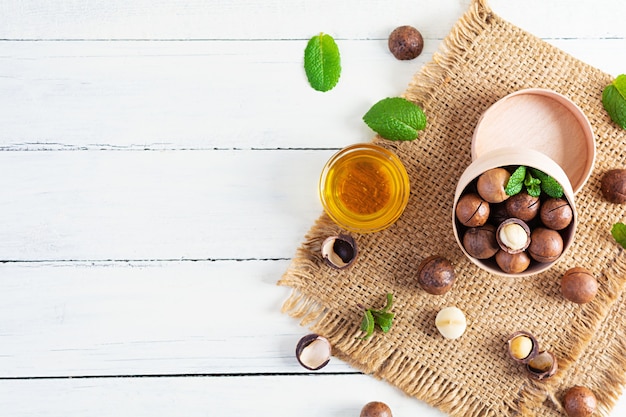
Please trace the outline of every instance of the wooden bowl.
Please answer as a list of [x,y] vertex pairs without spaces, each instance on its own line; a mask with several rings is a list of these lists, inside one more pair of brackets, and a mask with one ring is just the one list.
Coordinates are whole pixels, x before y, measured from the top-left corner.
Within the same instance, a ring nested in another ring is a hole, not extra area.
[[471,155],[473,160],[490,151],[498,148],[513,147],[520,150],[533,149],[546,155],[558,164],[566,173],[575,194],[585,185],[592,171],[595,159],[595,141],[592,127],[583,111],[567,97],[551,90],[543,89],[524,89],[505,96],[490,107],[479,120],[472,139]]
[[[454,236],[459,246],[470,261],[488,272],[499,275],[511,277],[529,276],[545,271],[559,261],[567,251],[573,242],[577,224],[577,215],[574,196],[574,191],[567,175],[560,165],[544,154],[538,151],[530,149],[526,150],[521,150],[517,148],[507,148],[501,147],[485,153],[472,162],[462,174],[457,184],[452,212],[452,220]],[[462,225],[456,217],[456,210],[457,204],[462,195],[469,192],[474,192],[477,179],[482,173],[493,168],[504,167],[510,170],[521,165],[537,169],[551,176],[562,186],[564,193],[563,198],[567,199],[573,213],[573,218],[569,226],[559,232],[563,240],[563,250],[560,256],[552,262],[539,263],[533,260],[528,268],[523,272],[512,274],[503,272],[493,258],[483,260],[472,257],[465,249],[462,242],[463,235],[468,228]]]

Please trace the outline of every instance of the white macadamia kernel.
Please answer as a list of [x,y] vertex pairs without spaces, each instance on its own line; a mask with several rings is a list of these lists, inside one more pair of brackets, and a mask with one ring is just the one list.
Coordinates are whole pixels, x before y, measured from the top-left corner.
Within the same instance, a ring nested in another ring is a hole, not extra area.
[[436,327],[443,337],[449,339],[457,339],[465,332],[467,325],[466,318],[464,314],[459,308],[452,306],[446,307],[439,311],[435,320]]
[[500,231],[500,241],[507,247],[512,250],[519,250],[525,247],[527,242],[528,236],[526,232],[522,226],[513,222],[502,227]]
[[525,335],[519,335],[514,338],[509,342],[510,352],[513,357],[521,360],[527,358],[531,353],[533,349],[533,342],[531,338]]

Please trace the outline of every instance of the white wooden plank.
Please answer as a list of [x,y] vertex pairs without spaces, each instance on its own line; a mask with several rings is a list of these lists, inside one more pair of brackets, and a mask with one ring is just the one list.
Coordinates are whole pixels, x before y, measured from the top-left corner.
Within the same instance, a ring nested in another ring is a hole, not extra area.
[[325,94],[312,89],[306,80],[302,61],[306,41],[200,42],[0,42],[0,116],[0,149],[181,149],[305,147],[309,148],[340,147],[350,143],[371,139],[373,133],[360,119],[372,104],[384,97],[399,95],[407,86],[412,76],[431,56],[440,42],[428,41],[424,54],[417,60],[405,63],[392,57],[384,41],[339,41],[343,59],[343,74],[337,88]]
[[[329,0],[266,1],[262,2],[219,0],[209,1],[153,0],[140,0],[131,2],[102,0],[70,1],[4,0],[0,5],[0,14],[3,18],[0,34],[1,39],[254,39],[305,39],[320,31],[326,31],[344,39],[371,38],[383,38],[395,27],[401,24],[412,24],[421,29],[429,37],[443,37],[455,21],[469,6],[469,0],[454,0],[422,1],[400,0],[380,2],[375,0],[334,2]],[[542,37],[570,38],[625,37],[626,30],[621,19],[626,6],[621,0],[558,0],[547,2],[540,0],[513,2],[506,0],[490,0],[489,3],[496,13]],[[593,12],[595,21],[603,24],[590,24],[589,16]]]
[[66,152],[0,152],[0,184],[2,191],[0,202],[0,257],[4,260],[62,260],[227,259],[290,258],[312,223],[323,211],[317,193],[317,182],[323,166],[334,151],[208,151],[117,152],[88,151]]
[[219,378],[131,378],[0,381],[0,407],[5,415],[16,417],[36,416],[41,417],[63,416],[68,417],[146,416],[161,417],[181,416],[192,417],[227,417],[252,415],[262,417],[321,417],[358,416],[363,405],[370,401],[383,401],[389,405],[394,416],[444,417],[444,414],[420,401],[407,396],[386,383],[364,375],[322,375],[313,377],[291,376],[225,377]]
[[[135,149],[290,148],[337,148],[353,143],[370,140],[374,134],[362,121],[362,116],[378,99],[401,94],[413,76],[439,46],[440,40],[427,40],[425,53],[414,61],[399,61],[391,56],[384,41],[379,40],[339,41],[343,59],[343,74],[336,88],[327,93],[320,93],[310,88],[303,73],[302,58],[305,41],[193,42],[0,42],[0,149],[18,150],[57,149]],[[626,67],[626,38],[606,40],[573,39],[549,41],[575,56],[611,74],[619,75]]]
[[[288,261],[255,261],[245,262],[223,261],[219,262],[193,262],[6,264],[0,264],[0,378],[110,375],[304,373],[309,372],[297,363],[294,352],[298,340],[309,332],[296,321],[279,311],[290,290],[275,284],[288,266]],[[319,372],[358,372],[338,359],[332,358],[329,364]]]
[[[534,0],[519,2],[514,2],[507,0],[486,0],[496,14],[518,26],[542,38],[568,39],[573,38],[626,38],[626,27],[623,23],[623,17],[626,10],[626,3],[620,0],[602,0],[598,1],[590,0],[553,0],[548,2],[539,0]],[[617,50],[615,55],[621,54]]]
[[[101,417],[138,416],[169,417],[173,416],[200,417],[225,417],[251,415],[262,417],[321,417],[358,416],[362,407],[370,401],[382,401],[389,405],[394,416],[445,417],[444,413],[418,400],[405,395],[385,382],[363,375],[319,375],[314,377],[294,376],[269,376],[222,378],[209,377],[197,378],[132,378],[37,380],[0,381],[0,407],[6,415],[14,417],[55,417],[61,415],[67,417]],[[609,416],[617,417],[626,415],[626,401],[622,398]]]
[[380,2],[375,0],[335,2],[330,0],[265,1],[225,0],[202,1],[160,0],[140,0],[131,2],[100,0],[78,1],[37,1],[5,0],[0,7],[0,15],[5,17],[0,30],[0,38],[9,39],[237,39],[307,39],[322,30],[344,39],[382,38],[386,36],[395,27],[408,21],[423,28],[424,34],[430,37],[443,37],[458,17],[464,12],[470,1],[442,0],[436,2],[403,0]]

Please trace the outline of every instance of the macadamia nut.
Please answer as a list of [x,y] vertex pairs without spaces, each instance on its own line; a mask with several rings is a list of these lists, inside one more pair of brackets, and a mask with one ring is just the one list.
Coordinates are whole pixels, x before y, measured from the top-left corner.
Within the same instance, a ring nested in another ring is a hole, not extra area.
[[510,177],[510,173],[504,168],[496,168],[486,171],[480,175],[477,181],[477,190],[480,196],[489,203],[499,203],[509,198],[509,194],[506,194],[505,189]]
[[589,417],[593,415],[597,408],[597,400],[595,394],[588,388],[581,386],[574,386],[566,391],[563,401],[563,406],[566,412],[569,417]]
[[397,60],[410,60],[415,58],[421,54],[424,44],[423,38],[420,32],[412,26],[405,25],[396,28],[391,33],[388,39],[388,48]]
[[453,286],[455,279],[455,272],[451,263],[445,258],[437,255],[433,255],[423,260],[418,267],[418,282],[422,289],[431,294],[436,295],[441,295],[449,291]]
[[580,267],[575,267],[566,271],[561,280],[561,292],[564,298],[575,303],[582,304],[592,301],[595,297],[598,291],[598,282],[588,269]]
[[501,223],[497,230],[496,238],[502,250],[512,254],[524,251],[530,244],[530,227],[523,221],[516,218],[510,218]]
[[366,404],[361,410],[360,417],[392,417],[392,413],[390,407],[386,404],[382,402],[378,401],[373,401]]
[[500,231],[499,235],[502,242],[509,248],[513,250],[518,250],[524,248],[526,244],[527,239],[527,235],[525,231],[521,225],[513,223],[504,226]]
[[516,359],[521,360],[527,358],[531,354],[534,345],[532,340],[528,335],[520,334],[509,341],[509,346],[510,354]]
[[457,219],[464,225],[468,227],[475,227],[484,225],[487,221],[489,217],[490,211],[489,203],[484,200],[476,193],[470,193],[462,196],[458,201],[455,210]]
[[436,317],[435,323],[438,330],[445,339],[456,339],[462,336],[466,329],[467,323],[464,313],[458,308],[453,306],[446,307],[439,311]]
[[621,204],[626,203],[626,169],[612,169],[605,173],[601,181],[601,190],[603,197],[612,203]]

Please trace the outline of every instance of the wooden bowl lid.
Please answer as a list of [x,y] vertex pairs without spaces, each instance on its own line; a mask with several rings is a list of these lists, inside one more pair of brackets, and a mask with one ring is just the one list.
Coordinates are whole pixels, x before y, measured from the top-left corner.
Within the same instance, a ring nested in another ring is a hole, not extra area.
[[472,161],[485,153],[500,148],[534,149],[546,155],[559,164],[568,177],[575,194],[582,188],[590,176],[595,160],[595,141],[592,128],[586,116],[578,106],[566,97],[553,91],[544,89],[525,89],[513,93],[504,97],[491,106],[481,117],[474,132],[471,149]]

